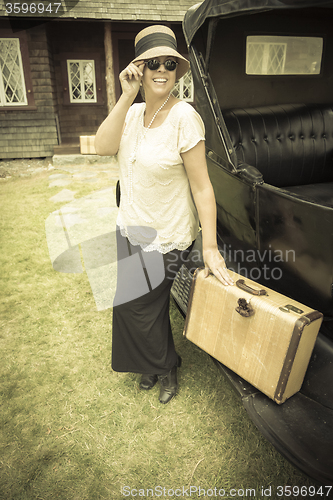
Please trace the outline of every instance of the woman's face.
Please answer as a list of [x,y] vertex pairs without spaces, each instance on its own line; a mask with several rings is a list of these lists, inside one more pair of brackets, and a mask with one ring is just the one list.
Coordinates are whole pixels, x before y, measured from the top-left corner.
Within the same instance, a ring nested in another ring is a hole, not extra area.
[[176,61],[177,59],[173,56],[162,56],[160,57],[155,57],[154,59],[158,60],[161,64],[157,70],[150,70],[146,64],[144,68],[142,81],[146,97],[150,94],[157,95],[161,97],[166,96],[171,92],[175,84],[176,80],[176,70],[172,71],[165,70],[164,63],[167,59],[168,60]]

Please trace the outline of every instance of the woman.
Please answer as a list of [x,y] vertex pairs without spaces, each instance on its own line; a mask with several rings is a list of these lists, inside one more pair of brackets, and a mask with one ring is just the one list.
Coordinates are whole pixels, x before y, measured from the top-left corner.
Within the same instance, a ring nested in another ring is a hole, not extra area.
[[[169,318],[169,296],[173,278],[187,255],[198,233],[200,219],[203,243],[203,255],[207,276],[210,270],[224,285],[233,284],[224,261],[217,248],[216,233],[216,205],[213,190],[208,176],[205,158],[204,128],[201,118],[190,105],[174,97],[171,93],[176,81],[186,73],[189,67],[189,62],[177,52],[177,45],[174,33],[166,26],[150,26],[139,33],[135,40],[135,58],[120,74],[122,94],[116,105],[97,131],[95,142],[96,153],[100,155],[117,155],[120,172],[121,199],[117,222],[117,248],[118,258],[117,287],[113,310],[112,351],[112,366],[115,371],[125,371],[143,374],[139,385],[143,389],[151,389],[158,380],[161,386],[159,400],[164,404],[170,401],[177,391],[177,368],[182,362],[175,350]],[[141,86],[144,93],[145,103],[132,105]]]

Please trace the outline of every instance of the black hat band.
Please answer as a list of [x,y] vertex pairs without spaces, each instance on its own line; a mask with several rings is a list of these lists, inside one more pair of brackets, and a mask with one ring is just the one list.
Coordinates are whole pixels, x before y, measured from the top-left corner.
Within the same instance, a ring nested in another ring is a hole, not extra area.
[[177,51],[177,43],[174,37],[165,33],[152,33],[147,35],[138,41],[135,47],[135,58],[139,57],[142,54],[148,50],[157,47],[166,46],[171,48]]

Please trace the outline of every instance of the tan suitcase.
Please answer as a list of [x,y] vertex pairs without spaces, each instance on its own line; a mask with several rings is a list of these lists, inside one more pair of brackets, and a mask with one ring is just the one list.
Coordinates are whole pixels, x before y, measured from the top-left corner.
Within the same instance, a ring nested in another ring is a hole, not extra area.
[[184,330],[184,336],[279,404],[298,392],[301,387],[323,317],[321,313],[272,290],[260,285],[233,272],[229,271],[235,282],[234,286],[223,286],[213,274],[204,279],[203,269],[197,269],[193,280]]

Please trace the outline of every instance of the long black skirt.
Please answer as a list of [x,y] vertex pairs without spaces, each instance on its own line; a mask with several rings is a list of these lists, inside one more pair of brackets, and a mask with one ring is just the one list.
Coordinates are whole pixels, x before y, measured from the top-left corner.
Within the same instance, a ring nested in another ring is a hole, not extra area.
[[112,338],[112,369],[119,372],[131,372],[143,374],[162,374],[170,371],[177,361],[177,355],[174,344],[169,314],[170,291],[174,279],[181,265],[185,262],[192,245],[185,251],[174,250],[166,254],[162,254],[156,251],[150,252],[144,252],[140,246],[134,246],[122,235],[117,227],[117,287],[113,307]]

